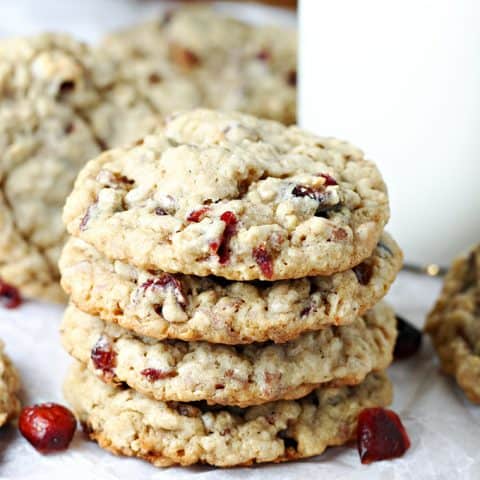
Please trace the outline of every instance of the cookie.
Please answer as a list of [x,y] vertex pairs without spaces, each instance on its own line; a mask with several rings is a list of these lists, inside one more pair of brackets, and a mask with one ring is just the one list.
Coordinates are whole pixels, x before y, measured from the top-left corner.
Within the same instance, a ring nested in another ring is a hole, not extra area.
[[79,42],[67,35],[49,33],[29,37],[5,39],[0,42],[0,95],[2,99],[2,104],[28,99],[34,101],[40,97],[46,97],[56,102],[84,111],[94,106],[100,102],[100,89],[112,83],[115,75],[115,65],[104,58],[100,62],[98,56],[86,44]]
[[59,285],[58,258],[67,236],[61,218],[61,211],[64,201],[71,189],[76,175],[87,159],[95,156],[101,151],[87,124],[67,105],[61,105],[44,96],[29,100],[17,101],[12,105],[1,103],[0,111],[0,277],[5,281],[19,288],[25,296],[60,302],[66,298]]
[[391,363],[396,334],[396,324],[393,311],[384,304],[380,304],[349,326],[328,328],[319,332],[303,334],[296,339],[280,345],[266,343],[243,346],[227,346],[202,342],[162,341],[137,336],[126,330],[84,313],[72,306],[67,309],[61,328],[63,345],[70,354],[106,381],[118,383],[124,382],[134,389],[159,400],[172,400],[185,402],[205,400],[212,404],[238,405],[243,407],[281,399],[293,399],[303,397],[321,384],[351,385],[360,383],[368,373],[385,369]]
[[[0,277],[19,288],[25,296],[64,302],[64,295],[59,285],[58,258],[66,237],[61,218],[61,210],[79,169],[91,158],[95,157],[107,146],[106,137],[113,141],[137,138],[150,128],[145,110],[140,109],[140,100],[135,97],[127,102],[121,84],[115,84],[116,65],[93,52],[88,46],[65,35],[46,34],[31,37],[0,41]],[[109,113],[109,129],[104,128],[106,109]],[[113,92],[119,92],[115,94],[116,103],[112,100]],[[131,121],[124,121],[128,114]],[[137,120],[141,116],[145,123]]]
[[402,254],[396,242],[385,232],[372,257],[353,269],[327,277],[309,277],[296,280],[274,282],[230,282],[217,277],[200,277],[141,270],[121,262],[109,260],[84,241],[71,237],[64,248],[60,261],[63,287],[73,302],[82,310],[142,335],[162,339],[201,340],[215,343],[232,344],[272,341],[279,343],[287,341],[306,331],[318,330],[333,325],[348,324],[374,306],[386,293],[401,266]]
[[65,396],[90,437],[98,442],[100,446],[116,454],[142,458],[160,467],[176,464],[187,465],[202,463],[224,467],[267,462],[282,462],[321,454],[329,446],[343,445],[355,437],[358,414],[365,408],[385,406],[391,402],[392,392],[391,384],[383,373],[370,374],[362,384],[355,387],[321,388],[301,400],[293,401],[280,401],[243,409],[232,407],[207,406],[202,402],[194,403],[160,402],[145,397],[133,390],[116,388],[104,383],[85,369],[77,364],[71,370],[64,389]]
[[296,31],[284,28],[253,26],[226,16],[208,7],[189,7],[169,11],[164,17],[116,32],[107,36],[102,46],[115,60],[123,65],[122,73],[125,78],[135,83],[160,113],[200,106],[229,111],[237,110],[257,116],[277,120],[287,124],[296,122],[296,79],[297,45]]
[[20,380],[17,372],[10,360],[5,354],[3,342],[0,341],[0,427],[17,416],[20,410],[20,402],[18,398],[18,393],[20,389]]
[[159,121],[158,114],[148,101],[135,87],[125,82],[118,81],[102,91],[102,100],[97,105],[86,112],[86,118],[101,145],[103,150],[129,144],[140,139],[155,128]]
[[64,210],[64,220],[70,233],[88,242],[108,258],[125,262],[141,268],[202,276],[215,275],[234,280],[280,280],[316,275],[327,275],[353,267],[372,254],[389,216],[387,192],[380,174],[374,164],[366,160],[361,152],[349,144],[335,139],[318,137],[299,129],[237,113],[224,113],[201,109],[172,115],[156,132],[132,147],[109,151],[89,162],[79,175]]
[[426,330],[430,335],[444,371],[448,374],[453,376],[466,395],[472,402],[480,403],[480,245],[476,245],[467,255],[456,258],[445,278],[442,291],[434,307],[427,317]]

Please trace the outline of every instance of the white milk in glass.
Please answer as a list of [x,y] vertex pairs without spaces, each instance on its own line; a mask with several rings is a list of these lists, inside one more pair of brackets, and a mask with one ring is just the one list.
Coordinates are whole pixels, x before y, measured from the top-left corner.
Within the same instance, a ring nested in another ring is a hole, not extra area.
[[377,162],[389,187],[392,215],[389,228],[405,251],[407,262],[423,265],[434,263],[446,266],[455,255],[480,239],[480,0],[300,0],[300,123],[304,127],[319,134],[347,139],[363,149],[369,158]]

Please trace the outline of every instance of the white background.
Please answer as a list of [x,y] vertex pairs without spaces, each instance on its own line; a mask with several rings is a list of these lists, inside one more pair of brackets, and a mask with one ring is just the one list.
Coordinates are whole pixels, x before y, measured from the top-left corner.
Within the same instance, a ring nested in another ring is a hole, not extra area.
[[[253,479],[257,480],[311,478],[356,480],[427,479],[480,479],[480,408],[469,405],[452,381],[440,375],[430,344],[426,342],[420,354],[407,361],[400,362],[391,367],[390,372],[395,384],[395,402],[393,407],[401,416],[412,439],[412,448],[402,459],[361,466],[355,449],[336,448],[315,459],[289,464],[242,469],[219,470],[206,467],[158,469],[135,459],[117,458],[103,451],[78,432],[68,452],[49,456],[38,455],[20,436],[14,428],[3,429],[0,433],[0,479],[30,480],[65,479],[71,480],[158,479]],[[7,351],[19,368],[24,386],[22,397],[25,404],[47,401],[63,402],[61,385],[69,360],[60,347],[58,331],[62,308],[29,301],[18,310],[8,311],[0,308],[0,337],[6,342]],[[85,39],[97,39],[105,29],[126,24],[134,18],[146,17],[159,7],[153,2],[128,2],[123,0],[41,1],[0,1],[0,35],[28,33],[46,28],[67,30]],[[402,273],[393,288],[389,299],[399,313],[419,326],[423,325],[425,315],[437,296],[440,286],[439,280]],[[240,14],[259,22],[269,19],[289,23],[293,19],[288,15],[274,15],[269,11],[240,9]]]
[[392,211],[391,230],[405,251],[407,261],[422,264],[435,263],[446,265],[454,255],[480,239],[478,179],[480,175],[480,2],[476,0],[302,0],[300,16],[301,38],[300,123],[309,129],[349,140],[366,151],[367,155],[379,164],[389,189]]

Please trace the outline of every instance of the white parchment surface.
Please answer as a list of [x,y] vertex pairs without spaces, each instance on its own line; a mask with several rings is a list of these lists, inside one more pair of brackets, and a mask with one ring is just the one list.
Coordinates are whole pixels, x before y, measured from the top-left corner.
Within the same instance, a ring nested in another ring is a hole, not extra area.
[[[412,359],[394,364],[389,371],[395,385],[395,399],[393,407],[402,417],[412,441],[412,447],[402,459],[361,466],[356,449],[342,448],[331,449],[319,457],[291,464],[224,470],[205,467],[157,469],[139,460],[118,458],[103,451],[78,432],[69,450],[60,454],[43,456],[35,452],[13,427],[0,431],[0,479],[31,480],[63,479],[68,480],[98,479],[103,480],[170,479],[181,480],[195,478],[200,480],[231,479],[253,480],[294,479],[363,480],[422,479],[480,479],[480,407],[471,406],[452,381],[439,373],[438,365],[428,341],[424,339],[422,351]],[[64,402],[61,391],[62,380],[70,360],[60,347],[58,330],[62,307],[27,301],[20,309],[10,311],[0,308],[0,337],[5,341],[8,353],[20,370],[23,384],[22,401],[26,404],[47,401]],[[169,2],[113,0],[58,1],[54,0],[0,0],[0,36],[28,34],[48,29],[68,31],[85,40],[95,41],[107,30],[150,16]],[[399,314],[421,327],[426,313],[433,303],[440,288],[440,281],[402,272],[388,298]],[[223,8],[253,21],[290,23],[294,21],[290,14],[259,8],[234,7],[223,4]]]
[[[205,467],[157,469],[139,460],[119,458],[101,450],[95,443],[87,441],[82,433],[77,434],[68,452],[45,457],[35,452],[13,428],[0,431],[0,479],[33,480],[61,479],[70,480],[92,479],[107,480],[165,479],[172,478],[179,480],[194,478],[209,480],[218,479],[267,480],[278,478],[284,480],[309,478],[357,480],[426,479],[480,479],[480,407],[471,406],[452,381],[440,373],[429,342],[424,337],[424,345],[420,353],[411,359],[395,363],[388,371],[395,384],[395,399],[393,407],[402,417],[412,441],[412,447],[404,457],[398,460],[381,462],[367,466],[361,466],[356,449],[349,448],[335,448],[314,459],[282,465],[223,470]],[[23,382],[23,400],[25,404],[47,401],[64,402],[61,391],[62,379],[71,359],[61,350],[58,330],[62,307],[29,302],[14,311],[0,310],[0,338],[5,340],[8,352],[20,370]],[[400,314],[420,327],[423,323],[425,314],[437,295],[441,281],[402,272],[387,298]]]

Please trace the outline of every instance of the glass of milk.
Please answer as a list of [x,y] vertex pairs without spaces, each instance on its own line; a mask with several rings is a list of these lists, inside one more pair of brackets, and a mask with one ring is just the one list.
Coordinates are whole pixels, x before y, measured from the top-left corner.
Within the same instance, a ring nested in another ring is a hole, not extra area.
[[300,0],[300,75],[299,118],[302,126],[319,134],[347,139],[361,148],[379,165],[389,189],[392,215],[388,228],[403,247],[407,262],[420,266],[432,264],[447,266],[455,255],[480,239],[480,2],[473,0],[406,0],[399,1],[370,0]]

